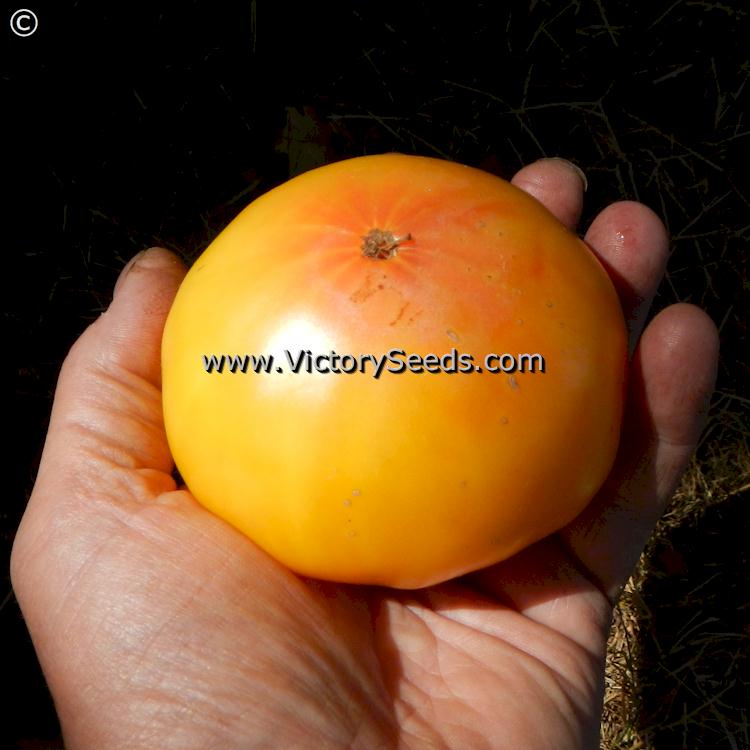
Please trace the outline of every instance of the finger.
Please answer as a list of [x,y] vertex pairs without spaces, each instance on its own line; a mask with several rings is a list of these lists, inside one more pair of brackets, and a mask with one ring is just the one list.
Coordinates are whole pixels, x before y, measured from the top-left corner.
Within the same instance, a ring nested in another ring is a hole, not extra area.
[[524,167],[512,178],[511,183],[520,188],[538,200],[566,226],[573,231],[577,227],[583,204],[583,194],[587,186],[586,178],[582,170],[567,160],[555,157],[542,159]]
[[176,255],[164,249],[155,247],[140,253],[126,265],[116,283],[113,294],[113,301],[106,313],[83,335],[95,338],[100,361],[113,364],[159,387],[161,383],[160,348],[165,320],[177,290],[186,272],[184,265]]
[[629,332],[631,354],[635,348],[658,286],[664,274],[669,252],[669,238],[663,223],[653,211],[644,205],[633,201],[622,201],[609,206],[600,213],[592,223],[584,238],[607,270],[619,295]]
[[122,273],[111,306],[75,343],[64,362],[58,382],[48,433],[33,499],[91,495],[87,488],[96,487],[100,498],[136,498],[173,488],[172,463],[165,436],[162,415],[160,387],[160,345],[166,315],[186,270],[177,257],[166,250],[154,248],[137,257]]
[[595,658],[602,657],[602,645],[606,640],[610,624],[611,608],[596,584],[585,575],[556,535],[551,535],[499,563],[466,576],[465,580],[481,592],[496,598],[502,604],[507,604],[524,617],[554,630],[585,649]]
[[715,384],[719,344],[716,327],[703,311],[691,305],[681,304],[669,307],[656,316],[644,333],[634,357],[621,445],[612,473],[595,500],[561,535],[568,548],[588,570],[612,601],[628,578],[690,458],[704,424],[708,403]]

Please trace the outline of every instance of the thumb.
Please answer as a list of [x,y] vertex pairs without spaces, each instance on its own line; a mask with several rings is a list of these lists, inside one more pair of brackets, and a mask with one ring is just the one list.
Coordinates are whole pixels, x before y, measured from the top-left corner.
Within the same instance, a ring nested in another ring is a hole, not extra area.
[[84,334],[78,342],[89,358],[93,356],[103,367],[112,366],[125,370],[159,388],[161,384],[160,351],[162,334],[166,318],[177,290],[187,270],[176,255],[162,248],[155,247],[139,253],[124,267],[114,287],[113,301],[109,308]]
[[165,319],[186,269],[177,257],[165,249],[153,248],[138,255],[123,271],[117,284],[112,305],[76,341],[62,365],[36,483],[14,545],[14,558],[19,558],[18,547],[38,548],[43,539],[49,546],[56,529],[64,535],[66,522],[84,516],[87,508],[100,513],[103,504],[115,511],[126,503],[139,502],[175,487],[171,474],[173,466],[164,431],[161,402],[160,347]]
[[[126,266],[118,280],[111,306],[75,343],[63,364],[57,387],[43,459],[56,464],[55,474],[59,476],[60,463],[75,463],[78,472],[86,462],[96,466],[98,485],[106,477],[108,468],[155,469],[169,473],[173,468],[166,442],[162,418],[160,348],[165,321],[176,292],[185,274],[184,266],[175,254],[160,248],[153,248],[138,255]],[[38,483],[47,480],[47,465],[40,467]]]

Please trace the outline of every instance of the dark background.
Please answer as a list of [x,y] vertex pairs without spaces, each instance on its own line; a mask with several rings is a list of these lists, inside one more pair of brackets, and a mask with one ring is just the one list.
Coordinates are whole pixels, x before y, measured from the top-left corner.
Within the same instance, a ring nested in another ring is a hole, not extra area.
[[[563,155],[583,167],[590,180],[583,226],[608,203],[623,198],[643,200],[663,217],[674,240],[668,274],[655,309],[680,299],[704,306],[721,328],[723,351],[715,413],[702,443],[737,440],[746,425],[748,237],[748,113],[750,23],[745,3],[606,0],[442,3],[334,2],[301,4],[277,1],[154,3],[144,9],[132,3],[72,2],[28,3],[41,19],[38,32],[26,39],[13,36],[8,24],[14,5],[0,18],[3,212],[2,286],[6,433],[7,484],[0,510],[0,545],[4,567],[37,468],[59,365],[75,338],[107,305],[120,267],[139,250],[157,244],[175,250],[190,262],[250,200],[302,170],[336,159],[391,150],[454,159],[507,177],[539,156]],[[59,727],[7,576],[0,584],[3,692],[0,747],[55,747]]]

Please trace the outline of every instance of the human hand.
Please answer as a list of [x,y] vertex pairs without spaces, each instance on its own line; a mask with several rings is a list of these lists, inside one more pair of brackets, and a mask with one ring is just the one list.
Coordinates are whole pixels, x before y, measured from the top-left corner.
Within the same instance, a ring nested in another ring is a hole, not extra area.
[[[597,747],[606,643],[613,602],[670,495],[696,443],[715,376],[718,342],[715,326],[700,309],[676,304],[657,315],[641,336],[642,326],[665,266],[669,243],[661,221],[643,205],[625,201],[607,207],[584,236],[613,277],[635,345],[621,446],[614,469],[598,496],[571,525],[500,564],[428,589],[403,591],[335,584],[300,578],[276,562],[237,531],[202,508],[185,488],[176,488],[162,421],[159,354],[164,320],[185,270],[174,254],[151,249],[120,275],[111,307],[76,342],[63,365],[36,485],[16,538],[11,563],[13,584],[51,690],[68,748],[366,748],[574,748]],[[567,227],[577,226],[584,188],[575,172],[561,160],[541,160],[521,170],[512,181],[542,201]]]

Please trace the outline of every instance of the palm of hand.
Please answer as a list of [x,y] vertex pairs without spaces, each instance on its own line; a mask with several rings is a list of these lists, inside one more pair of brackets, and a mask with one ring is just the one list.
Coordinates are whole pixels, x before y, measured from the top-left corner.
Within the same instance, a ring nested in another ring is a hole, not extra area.
[[[247,724],[274,747],[512,747],[583,747],[596,737],[608,605],[604,596],[570,567],[553,540],[542,542],[530,555],[540,583],[521,612],[489,591],[479,592],[468,579],[411,593],[300,580],[218,520],[208,519],[186,491],[177,491],[157,497],[136,497],[99,543],[66,595],[88,604],[88,611],[77,608],[71,621],[65,613],[57,628],[71,634],[82,654],[79,675],[67,675],[58,693],[79,692],[82,681],[101,680],[90,713],[96,723],[106,705],[114,715],[130,709],[134,700],[156,718],[160,748],[174,731],[186,706],[201,713],[202,733],[222,747],[232,747],[225,734],[247,737]],[[79,704],[69,722],[88,734]],[[500,580],[514,560],[491,573]],[[559,579],[547,582],[542,578],[554,569]],[[84,515],[74,523],[92,524]],[[184,736],[174,746],[187,746]]]
[[[176,490],[161,417],[158,366],[159,342],[165,316],[183,271],[174,258],[163,251],[150,254],[125,277],[112,308],[76,343],[63,369],[40,473],[13,552],[13,580],[71,747],[285,747],[579,747],[596,745],[610,604],[690,452],[699,427],[698,406],[711,390],[716,346],[715,329],[701,312],[686,305],[667,310],[650,325],[636,354],[622,450],[612,475],[593,505],[570,527],[499,565],[439,586],[409,593],[299,579],[197,504],[185,489]],[[599,216],[586,237],[610,264],[636,337],[645,311],[636,301],[651,298],[667,251],[658,220],[638,204],[620,204]],[[515,179],[570,225],[575,223],[581,200],[578,179],[558,163],[542,162],[524,169]],[[628,221],[632,228],[627,253],[607,252],[607,238]],[[675,385],[673,374],[698,354],[703,358],[687,380]]]

